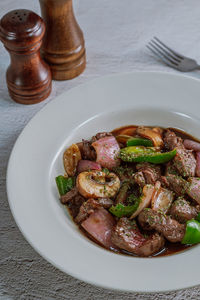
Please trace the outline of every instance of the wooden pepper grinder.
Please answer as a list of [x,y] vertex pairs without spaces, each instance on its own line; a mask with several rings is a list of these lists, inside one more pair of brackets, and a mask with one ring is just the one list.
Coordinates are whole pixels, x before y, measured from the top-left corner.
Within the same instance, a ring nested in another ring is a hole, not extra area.
[[22,9],[14,10],[6,14],[0,21],[0,38],[4,44],[5,48],[9,51],[11,62],[7,70],[7,84],[10,95],[13,100],[19,103],[26,104],[32,104],[37,103],[47,98],[51,91],[51,72],[48,65],[41,59],[39,48],[40,50],[42,40],[45,30],[45,25],[42,19],[38,15],[31,11]]
[[62,80],[71,79],[77,76],[82,73],[85,68],[86,62],[84,41],[83,34],[79,26],[76,21],[73,11],[72,0],[39,0],[41,8],[42,16],[46,24],[46,32],[44,38],[42,49],[42,55],[49,65],[51,69],[53,79],[58,80]]

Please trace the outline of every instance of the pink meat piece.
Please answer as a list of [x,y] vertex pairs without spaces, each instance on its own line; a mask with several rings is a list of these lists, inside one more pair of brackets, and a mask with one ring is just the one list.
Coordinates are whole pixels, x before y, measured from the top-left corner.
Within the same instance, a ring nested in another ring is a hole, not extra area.
[[200,152],[197,152],[196,155],[196,163],[197,161],[196,166],[196,176],[200,177]]
[[200,151],[200,143],[193,141],[194,140],[185,139],[183,145],[184,143],[185,148],[188,149],[195,151]]
[[78,162],[77,171],[78,173],[85,172],[83,171],[96,170],[101,170],[101,165],[98,163],[93,161],[87,160],[81,160]]
[[118,157],[120,150],[119,144],[118,143],[114,136],[108,136],[98,140],[91,144],[95,148],[97,156],[96,162],[100,164],[101,166],[106,168],[111,169],[118,166],[120,162],[120,160]]
[[103,208],[98,208],[84,221],[80,224],[93,238],[99,242],[104,246],[107,248],[115,248],[115,247],[111,241],[111,234],[115,224],[115,220],[109,212]]

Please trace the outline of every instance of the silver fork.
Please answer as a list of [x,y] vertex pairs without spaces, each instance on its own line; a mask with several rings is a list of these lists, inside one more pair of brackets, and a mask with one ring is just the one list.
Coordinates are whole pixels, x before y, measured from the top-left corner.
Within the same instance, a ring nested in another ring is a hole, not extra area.
[[148,49],[152,51],[154,55],[160,58],[165,64],[182,72],[188,72],[199,69],[200,71],[200,67],[195,60],[184,56],[181,54],[175,51],[166,45],[156,37],[154,37],[149,43],[147,46]]

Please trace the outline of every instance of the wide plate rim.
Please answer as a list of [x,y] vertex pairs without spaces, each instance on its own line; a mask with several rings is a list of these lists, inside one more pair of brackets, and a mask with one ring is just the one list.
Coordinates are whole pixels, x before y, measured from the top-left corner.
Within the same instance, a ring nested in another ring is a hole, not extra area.
[[[39,247],[33,244],[30,238],[25,234],[23,229],[20,224],[20,222],[17,218],[13,209],[12,202],[9,195],[9,183],[10,173],[12,170],[12,159],[16,150],[15,150],[23,137],[26,131],[31,127],[38,115],[45,114],[45,111],[49,109],[50,106],[70,92],[80,87],[87,86],[91,84],[91,82],[97,82],[102,79],[108,78],[107,79],[120,76],[125,76],[134,74],[139,75],[147,74],[147,76],[150,74],[157,74],[157,75],[170,77],[172,76],[178,78],[183,78],[187,80],[195,81],[199,82],[199,79],[189,76],[185,76],[168,72],[164,72],[150,71],[149,72],[143,71],[137,71],[135,72],[123,73],[117,74],[113,74],[97,78],[91,81],[82,84],[69,90],[61,95],[60,95],[44,106],[29,122],[22,131],[17,139],[10,155],[9,161],[8,163],[6,181],[8,200],[10,208],[16,223],[25,238],[36,251],[43,257],[53,265],[65,273],[66,270],[47,257],[46,257],[44,253],[40,251]],[[166,292],[175,290],[175,289],[166,288],[161,290],[157,289],[142,290],[140,289],[138,290],[134,288],[134,290],[120,287],[121,288],[113,287],[108,284],[107,286],[97,282],[94,280],[85,280],[85,278],[80,275],[76,273],[71,272],[66,272],[69,274],[76,278],[98,286],[104,288],[122,291],[137,292],[144,292],[142,293],[151,292]],[[183,285],[176,289],[176,290],[195,286],[199,284],[196,284],[185,287]],[[159,259],[161,258],[156,258]]]

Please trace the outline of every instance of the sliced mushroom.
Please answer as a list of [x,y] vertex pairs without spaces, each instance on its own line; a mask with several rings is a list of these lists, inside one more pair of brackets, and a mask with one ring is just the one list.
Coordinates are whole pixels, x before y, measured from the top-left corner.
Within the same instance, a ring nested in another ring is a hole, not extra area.
[[149,207],[151,202],[154,190],[154,186],[149,184],[150,185],[145,185],[143,188],[141,200],[137,209],[131,216],[130,219],[132,219],[136,217],[143,209]]
[[161,188],[161,184],[158,180],[155,185],[155,188],[152,199],[151,204],[152,209],[157,211],[161,211],[166,214],[168,211],[173,201],[174,197],[174,193],[171,191],[162,187]]
[[84,172],[80,173],[77,178],[76,185],[78,189],[80,194],[86,198],[97,198],[114,197],[118,191],[120,187],[120,181],[118,177],[118,176],[113,173],[105,174],[104,172],[98,171],[92,170],[94,171]]
[[153,143],[155,147],[159,147],[162,148],[164,144],[162,138],[162,137],[158,129],[157,130],[146,127],[138,127],[136,131],[137,134],[141,136],[149,139],[152,140]]
[[80,159],[81,161],[81,153],[77,144],[73,144],[68,148],[66,149],[63,155],[63,162],[65,170],[69,176],[74,176],[76,172],[77,165],[79,161]]

